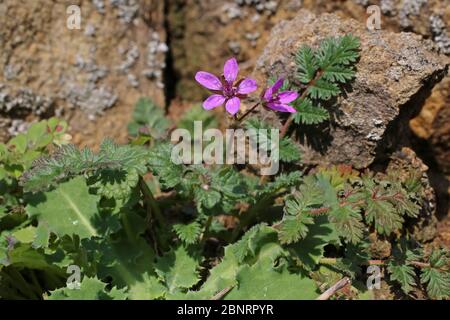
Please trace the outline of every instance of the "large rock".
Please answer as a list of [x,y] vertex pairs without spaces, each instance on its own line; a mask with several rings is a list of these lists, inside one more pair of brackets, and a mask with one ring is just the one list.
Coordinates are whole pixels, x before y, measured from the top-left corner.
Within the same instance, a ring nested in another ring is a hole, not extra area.
[[[444,173],[450,176],[450,105],[446,105],[448,107],[440,109],[433,123],[433,132],[430,140],[432,149],[435,155],[437,161]],[[450,97],[449,95],[448,103],[450,103]]]
[[[330,36],[338,36],[351,33],[361,39],[361,58],[357,65],[357,75],[350,88],[340,97],[332,108],[333,113],[337,114],[326,127],[321,128],[320,132],[311,132],[306,126],[300,127],[300,139],[304,163],[311,164],[350,163],[357,168],[365,168],[371,165],[375,160],[387,157],[397,146],[399,141],[407,136],[409,119],[420,110],[421,106],[435,84],[442,79],[448,69],[448,58],[435,52],[436,46],[429,41],[423,41],[420,36],[410,33],[396,33],[381,31],[368,32],[365,25],[351,19],[344,20],[333,14],[324,14],[318,17],[306,10],[301,10],[293,20],[281,22],[273,29],[271,39],[257,62],[254,75],[261,83],[271,76],[284,76],[292,79],[296,72],[296,66],[293,58],[297,50],[304,44],[318,46],[323,39]],[[281,126],[281,120],[274,114],[263,111],[264,117],[275,122],[276,126]]]
[[[167,50],[164,26],[164,2],[156,0],[85,0],[67,1],[37,0],[29,1],[5,0],[0,2],[0,77],[0,138],[4,140],[11,134],[24,130],[30,121],[56,114],[69,120],[76,143],[84,145],[97,145],[103,137],[110,136],[120,141],[126,141],[126,127],[135,103],[140,96],[150,96],[160,105],[164,105],[163,71]],[[67,8],[71,5],[78,5],[81,10],[81,30],[67,28]]]

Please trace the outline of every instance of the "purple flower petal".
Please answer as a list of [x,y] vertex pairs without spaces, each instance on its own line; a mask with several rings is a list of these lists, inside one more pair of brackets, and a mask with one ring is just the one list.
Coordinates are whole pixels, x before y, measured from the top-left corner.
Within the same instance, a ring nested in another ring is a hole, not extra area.
[[278,94],[279,101],[283,104],[286,104],[291,102],[297,99],[298,95],[298,93],[294,91],[285,91]]
[[285,104],[284,104],[271,103],[267,104],[267,107],[273,110],[283,112],[295,113],[296,111],[296,109],[289,105]]
[[223,96],[218,94],[214,94],[207,98],[203,103],[203,108],[207,110],[210,110],[221,105],[225,102],[226,98]]
[[240,99],[236,97],[233,97],[227,101],[225,107],[228,113],[232,114],[230,115],[234,115],[239,111],[240,105]]
[[239,70],[238,64],[236,59],[235,58],[231,58],[225,62],[224,69],[224,76],[227,82],[231,84],[236,80]]
[[273,94],[273,87],[269,87],[264,93],[263,97],[267,102],[271,101]]
[[222,90],[222,84],[218,77],[210,73],[202,71],[200,71],[196,73],[195,77],[196,81],[206,88],[210,90]]
[[284,78],[280,78],[273,84],[272,88],[272,92],[275,93],[277,93],[280,88],[281,88],[284,82]]
[[252,79],[248,78],[246,78],[239,84],[237,92],[239,93],[237,94],[248,94],[252,92],[257,90],[258,87],[256,81]]

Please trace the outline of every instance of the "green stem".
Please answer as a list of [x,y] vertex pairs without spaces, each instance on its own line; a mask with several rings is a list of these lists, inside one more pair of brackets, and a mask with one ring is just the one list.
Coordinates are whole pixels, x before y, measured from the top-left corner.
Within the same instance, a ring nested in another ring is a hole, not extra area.
[[166,237],[167,233],[164,231],[167,227],[167,223],[161,212],[157,203],[152,193],[144,179],[140,176],[139,185],[142,193],[144,197],[144,201],[146,205],[147,211],[150,220],[155,220],[156,224],[159,228],[159,232],[155,232],[155,236],[159,246],[163,251],[168,249],[169,247]]
[[244,228],[253,223],[255,219],[260,208],[266,205],[266,201],[271,198],[269,197],[271,196],[266,196],[262,198],[243,215],[242,214],[239,218],[239,222],[232,232],[231,239],[231,243],[235,242],[237,240]]
[[203,247],[206,241],[209,231],[209,229],[212,223],[213,217],[211,216],[209,216],[205,224],[204,230],[203,233],[201,237],[200,243],[202,247]]
[[65,278],[63,279],[57,276],[52,272],[46,272],[45,275],[45,283],[47,288],[56,289],[64,285],[67,279]]
[[146,202],[151,208],[156,220],[157,220],[160,225],[166,225],[166,222],[153,195],[147,184],[144,179],[140,176],[140,187],[143,194]]
[[27,282],[23,277],[20,272],[15,269],[16,268],[11,268],[9,271],[9,275],[11,279],[13,284],[19,289],[24,296],[29,298],[30,299],[40,299],[39,295],[38,295],[32,290]]
[[40,297],[44,291],[41,286],[38,280],[34,270],[30,269],[29,272],[33,284],[32,288],[34,288],[34,290]]

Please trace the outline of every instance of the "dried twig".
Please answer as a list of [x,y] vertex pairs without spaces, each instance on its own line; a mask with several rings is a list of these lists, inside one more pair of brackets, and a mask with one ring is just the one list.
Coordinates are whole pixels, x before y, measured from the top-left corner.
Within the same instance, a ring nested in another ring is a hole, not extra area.
[[213,296],[210,300],[219,300],[227,294],[233,287],[234,286],[229,286],[231,287],[227,287],[223,289]]
[[317,298],[316,300],[327,300],[332,296],[338,291],[346,286],[351,283],[350,279],[348,277],[344,277],[344,278],[340,280],[331,287],[328,289]]

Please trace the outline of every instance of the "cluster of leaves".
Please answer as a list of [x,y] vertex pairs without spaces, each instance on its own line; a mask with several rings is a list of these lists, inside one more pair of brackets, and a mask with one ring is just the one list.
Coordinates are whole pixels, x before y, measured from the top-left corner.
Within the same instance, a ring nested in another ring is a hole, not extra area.
[[[1,164],[0,225],[0,298],[15,299],[313,299],[344,276],[352,277],[353,285],[344,298],[364,298],[371,294],[364,287],[366,266],[374,264],[382,266],[390,283],[395,284],[411,297],[421,284],[430,298],[448,298],[450,294],[449,256],[444,250],[425,251],[414,240],[405,227],[406,222],[412,222],[419,216],[425,194],[415,172],[403,179],[394,172],[381,173],[359,172],[348,166],[316,168],[309,172],[299,170],[300,154],[290,139],[280,140],[279,153],[283,165],[281,173],[265,181],[254,175],[252,167],[177,164],[170,160],[173,147],[166,139],[172,124],[150,100],[143,99],[138,102],[129,131],[132,141],[126,145],[118,145],[106,139],[97,152],[66,144],[65,124],[54,119],[37,123],[28,133],[13,139],[6,145],[0,145]],[[337,94],[335,85],[352,78],[357,45],[355,38],[347,37],[326,40],[318,50],[301,48],[298,57],[300,80],[310,88],[300,102],[325,100]],[[176,126],[192,131],[194,121],[201,120],[205,126],[217,126],[217,118],[197,107],[184,115]],[[394,243],[393,255],[380,261],[373,251],[369,234]],[[74,265],[81,270],[82,278],[79,283],[67,282]],[[249,128],[271,128],[261,121],[250,119],[245,125]],[[300,123],[318,123],[303,112]]]
[[[295,61],[299,70],[294,79],[299,81],[302,87],[306,87],[302,95],[295,102],[294,106],[297,111],[294,117],[294,122],[298,124],[318,124],[328,119],[329,114],[322,104],[339,95],[342,90],[342,86],[352,80],[355,75],[355,63],[359,57],[359,49],[360,43],[358,38],[350,34],[341,37],[325,39],[317,50],[306,45],[302,46],[297,52]],[[286,82],[285,86],[290,86]]]

